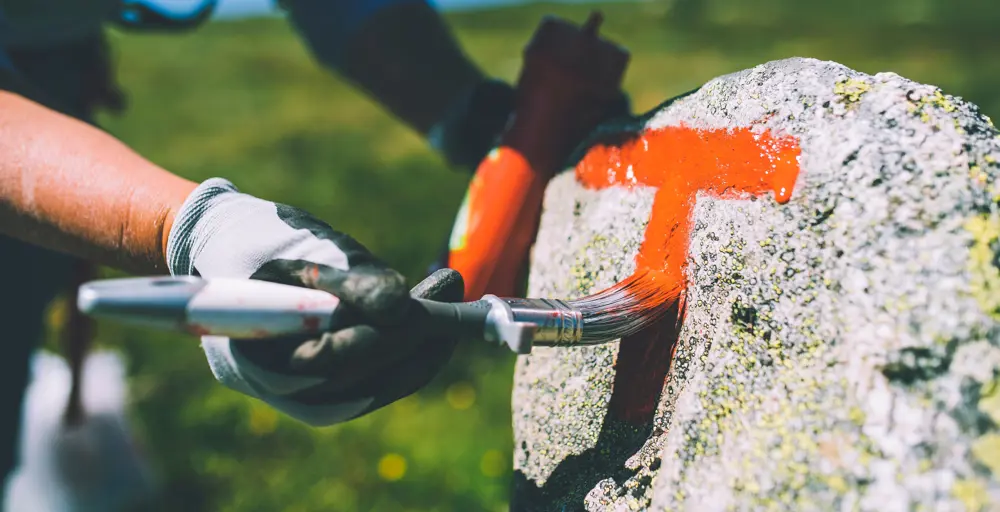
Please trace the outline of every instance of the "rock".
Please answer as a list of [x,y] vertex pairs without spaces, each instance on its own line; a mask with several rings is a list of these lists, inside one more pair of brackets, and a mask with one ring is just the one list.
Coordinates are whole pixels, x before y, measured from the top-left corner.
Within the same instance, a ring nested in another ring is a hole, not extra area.
[[[721,185],[699,191],[690,211],[687,255],[671,248],[686,285],[680,327],[669,317],[651,333],[596,347],[540,348],[518,360],[513,397],[516,482],[512,510],[882,510],[986,510],[1000,507],[1000,200],[1000,134],[974,105],[888,72],[869,76],[830,62],[791,58],[722,77],[628,125],[603,127],[593,146],[638,144],[636,137],[674,128],[696,136],[694,144],[717,136],[717,167],[693,167],[688,159],[662,172],[667,179],[657,187],[643,186],[636,154],[607,149],[609,178],[629,186],[585,185],[571,169],[551,181],[532,262],[529,295],[577,298],[611,286],[633,273],[649,222],[653,208],[684,201],[671,190],[700,171],[712,173],[745,163],[765,174],[798,163],[790,201],[778,204],[782,191],[739,193],[760,181],[727,189]],[[761,154],[735,158],[720,151],[729,141],[761,144]]]

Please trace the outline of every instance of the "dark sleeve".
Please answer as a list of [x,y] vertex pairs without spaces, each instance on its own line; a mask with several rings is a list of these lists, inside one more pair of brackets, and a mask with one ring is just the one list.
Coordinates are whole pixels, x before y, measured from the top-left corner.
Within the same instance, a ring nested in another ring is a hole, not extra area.
[[429,0],[284,0],[279,3],[288,14],[292,23],[305,40],[318,60],[335,69],[339,69],[343,61],[347,42],[371,17],[384,9],[402,4],[421,3],[427,4]]
[[8,21],[4,14],[2,6],[0,9],[0,72],[6,73],[14,71],[14,66],[5,48],[6,42],[8,38]]
[[8,33],[7,25],[8,21],[4,15],[2,8],[0,8],[0,90],[12,92],[33,100],[38,101],[39,97],[36,92],[16,70],[4,46],[6,42]]
[[14,68],[5,52],[0,48],[0,85],[0,91],[5,91],[14,93],[39,104],[47,106],[56,105],[50,96],[45,94],[29,82]]

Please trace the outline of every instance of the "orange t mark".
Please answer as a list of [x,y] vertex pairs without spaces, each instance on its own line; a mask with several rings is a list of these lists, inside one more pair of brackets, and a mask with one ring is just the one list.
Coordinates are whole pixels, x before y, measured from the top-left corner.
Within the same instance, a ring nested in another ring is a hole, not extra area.
[[[637,259],[637,271],[654,273],[666,292],[683,291],[686,285],[686,269],[692,210],[699,193],[725,199],[764,195],[772,191],[779,204],[789,201],[799,172],[798,158],[800,151],[797,139],[791,136],[775,136],[766,131],[756,133],[747,128],[727,130],[702,130],[681,126],[650,130],[619,146],[594,146],[576,166],[576,179],[589,188],[600,189],[612,186],[648,186],[657,188],[651,215]],[[608,412],[615,417],[638,424],[651,422],[669,369],[673,350],[677,341],[679,323],[675,314],[649,329],[622,340],[616,365],[616,377]]]

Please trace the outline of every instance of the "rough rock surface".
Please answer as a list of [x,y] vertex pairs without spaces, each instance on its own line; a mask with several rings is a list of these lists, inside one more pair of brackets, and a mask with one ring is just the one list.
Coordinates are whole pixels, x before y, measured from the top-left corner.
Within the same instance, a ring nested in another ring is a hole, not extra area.
[[[684,124],[696,128],[752,127],[799,137],[801,170],[790,202],[780,206],[772,197],[733,200],[699,196],[694,211],[688,263],[687,309],[673,362],[653,417],[639,425],[606,414],[614,389],[618,344],[567,349],[539,348],[518,361],[513,399],[517,480],[513,510],[996,510],[1000,508],[1000,190],[1000,134],[975,106],[889,72],[869,76],[830,62],[791,58],[716,79],[643,119],[632,130]],[[641,187],[588,190],[566,171],[549,185],[530,277],[530,295],[576,298],[607,287],[631,274],[656,190]]]

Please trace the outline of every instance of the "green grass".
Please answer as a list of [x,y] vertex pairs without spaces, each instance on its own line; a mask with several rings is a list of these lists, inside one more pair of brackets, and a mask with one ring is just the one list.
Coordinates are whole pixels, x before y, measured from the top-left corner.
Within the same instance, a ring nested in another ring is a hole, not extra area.
[[[101,119],[107,129],[159,164],[193,180],[225,175],[247,192],[305,208],[363,243],[415,280],[444,243],[467,178],[445,168],[420,139],[313,62],[283,20],[265,19],[214,23],[194,33],[176,36],[114,34],[113,43],[120,62],[120,80],[130,94],[131,106],[125,117]],[[130,364],[137,422],[164,484],[163,510],[210,511],[459,511],[504,510],[507,502],[512,444],[509,400],[514,358],[502,350],[479,346],[462,346],[444,373],[419,394],[359,420],[327,429],[308,429],[214,383],[197,342],[101,324],[100,342],[123,350]],[[976,101],[989,114],[1000,113],[998,38],[989,35],[995,25],[970,18],[964,25],[946,17],[939,25],[907,15],[906,4],[864,22],[859,1],[826,8],[813,15],[798,2],[762,2],[760,9],[737,8],[741,1],[710,1],[702,11],[681,0],[677,11],[660,2],[606,5],[606,33],[634,53],[626,84],[640,112],[716,76],[774,59],[797,55],[835,60],[866,72],[893,71]],[[578,5],[539,5],[450,15],[469,53],[492,74],[513,81],[519,69],[521,50],[543,13],[555,13],[581,22],[589,7]]]

